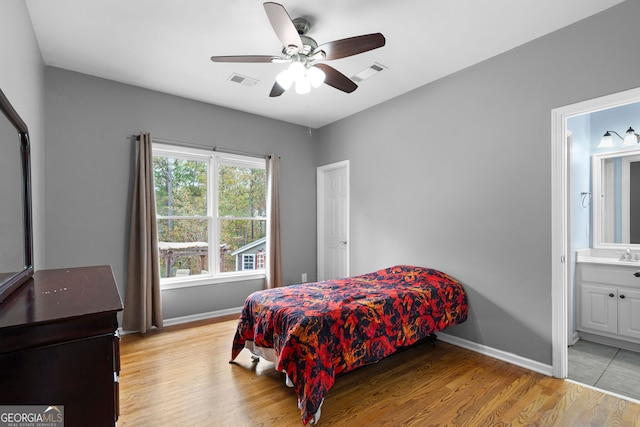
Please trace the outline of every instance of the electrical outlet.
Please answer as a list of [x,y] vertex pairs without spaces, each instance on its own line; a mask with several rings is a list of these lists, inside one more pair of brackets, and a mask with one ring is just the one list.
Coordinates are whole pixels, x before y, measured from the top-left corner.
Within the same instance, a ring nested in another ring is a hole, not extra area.
[[307,282],[307,273],[302,273],[301,277],[301,281],[304,283]]

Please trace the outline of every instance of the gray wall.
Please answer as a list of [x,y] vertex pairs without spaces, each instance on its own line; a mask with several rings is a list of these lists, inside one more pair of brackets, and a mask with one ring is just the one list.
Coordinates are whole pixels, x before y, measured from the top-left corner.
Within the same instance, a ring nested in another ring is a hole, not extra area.
[[318,165],[347,159],[351,160],[351,239],[352,273],[361,273],[397,263],[411,263],[440,269],[463,281],[469,293],[470,319],[450,330],[453,335],[550,365],[552,360],[551,293],[551,109],[640,86],[640,57],[638,53],[640,2],[629,1],[600,14],[319,130],[322,142]]
[[[281,186],[283,277],[285,283],[300,282],[301,272],[315,278],[315,168],[316,152],[314,139],[309,136],[306,128],[60,69],[47,67],[45,73],[46,92],[45,105],[46,113],[45,130],[47,135],[46,192],[47,268],[111,264],[123,297],[126,283],[128,230],[135,147],[130,137],[144,130],[160,138],[259,153],[278,153],[281,157]],[[163,292],[164,318],[174,318],[241,306],[248,293],[261,288],[262,281],[210,285]]]
[[28,127],[30,134],[32,161],[32,189],[34,240],[34,263],[36,268],[41,268],[45,265],[44,236],[44,147],[44,72],[43,63],[25,2],[21,0],[2,0],[0,4],[0,56],[1,60],[0,73],[0,87]]

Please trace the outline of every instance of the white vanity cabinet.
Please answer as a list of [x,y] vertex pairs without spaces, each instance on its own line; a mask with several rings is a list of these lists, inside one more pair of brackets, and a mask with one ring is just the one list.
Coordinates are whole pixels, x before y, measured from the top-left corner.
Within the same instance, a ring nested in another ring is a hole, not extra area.
[[576,266],[577,300],[577,329],[584,332],[632,342],[640,343],[640,278],[634,276],[634,272],[640,270],[640,263],[600,263],[578,262]]

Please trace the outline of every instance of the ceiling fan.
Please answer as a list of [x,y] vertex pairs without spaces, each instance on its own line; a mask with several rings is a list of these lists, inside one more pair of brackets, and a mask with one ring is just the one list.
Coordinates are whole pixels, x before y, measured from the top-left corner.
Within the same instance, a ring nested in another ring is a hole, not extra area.
[[385,46],[385,39],[381,32],[342,39],[318,45],[315,40],[306,35],[310,27],[310,23],[307,19],[301,18],[291,19],[285,8],[280,4],[266,1],[263,5],[272,27],[283,46],[281,56],[260,55],[214,56],[210,57],[213,62],[240,63],[291,63],[290,67],[278,74],[269,96],[274,97],[280,96],[294,84],[297,93],[308,93],[312,87],[318,87],[323,83],[347,93],[351,93],[357,88],[357,84],[333,67],[318,61],[339,59],[355,55]]

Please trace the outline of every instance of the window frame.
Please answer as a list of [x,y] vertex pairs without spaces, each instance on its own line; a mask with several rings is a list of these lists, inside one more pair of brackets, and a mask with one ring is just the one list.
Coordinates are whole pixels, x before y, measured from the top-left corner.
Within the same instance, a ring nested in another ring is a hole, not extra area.
[[[220,223],[221,219],[264,220],[268,228],[266,213],[264,217],[220,217],[218,210],[218,171],[220,165],[266,169],[266,163],[264,159],[260,158],[189,147],[152,142],[152,157],[160,156],[188,160],[203,161],[207,162],[207,211],[205,217],[195,216],[171,216],[171,218],[195,218],[199,219],[206,218],[208,222],[208,238],[209,242],[208,273],[179,277],[173,277],[161,278],[160,290],[177,289],[188,287],[266,278],[266,269],[240,270],[228,272],[221,272],[219,251],[220,243]],[[166,216],[159,216],[156,210],[156,220],[170,218]]]

